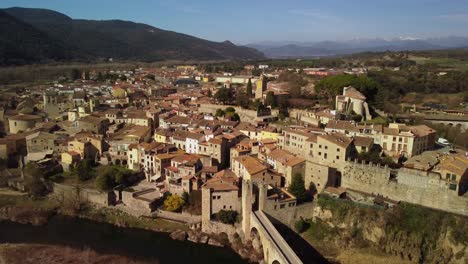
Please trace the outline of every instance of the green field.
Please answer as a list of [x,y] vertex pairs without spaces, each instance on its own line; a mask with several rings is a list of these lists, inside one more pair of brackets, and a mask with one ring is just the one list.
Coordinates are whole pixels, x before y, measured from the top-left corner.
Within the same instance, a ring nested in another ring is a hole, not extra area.
[[449,70],[453,70],[468,71],[468,62],[453,58],[435,58],[423,57],[411,55],[408,59],[414,61],[419,65],[431,64],[435,64],[443,68]]

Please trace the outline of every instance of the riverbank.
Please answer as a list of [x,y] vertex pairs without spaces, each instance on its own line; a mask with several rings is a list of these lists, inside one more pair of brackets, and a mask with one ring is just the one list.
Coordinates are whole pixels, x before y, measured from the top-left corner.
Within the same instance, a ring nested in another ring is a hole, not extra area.
[[0,244],[0,264],[34,264],[38,263],[59,264],[66,263],[71,264],[75,264],[90,263],[88,264],[101,263],[128,264],[150,264],[150,261],[144,261],[134,260],[128,257],[114,254],[101,254],[91,249],[78,249],[70,247],[54,245],[32,244]]
[[[12,193],[7,195],[0,193],[0,225],[12,225],[18,223],[16,227],[28,229],[32,228],[47,229],[57,225],[57,220],[61,226],[63,221],[73,225],[77,222],[87,225],[106,225],[101,228],[105,231],[108,225],[114,226],[118,232],[132,233],[148,232],[143,239],[153,235],[160,239],[166,240],[164,244],[172,244],[168,240],[172,240],[177,245],[188,249],[197,248],[211,252],[221,251],[229,259],[236,258],[252,259],[248,251],[239,249],[244,247],[236,240],[234,244],[229,238],[213,234],[202,234],[200,230],[190,230],[188,226],[179,222],[175,222],[159,218],[137,217],[111,207],[102,207],[89,204],[75,204],[68,202],[59,202],[53,199],[44,198],[32,199],[20,193]],[[42,256],[39,252],[44,248],[44,252],[51,251],[49,255],[53,256],[54,252],[60,252],[60,247],[69,243],[63,242],[62,238],[55,238],[62,244],[56,245],[42,245],[43,241],[32,241],[36,244],[22,245],[18,247],[8,247],[7,252],[3,251],[3,261],[7,256],[7,263],[23,263],[8,261],[14,257],[17,251],[32,251],[39,250],[35,254],[31,253],[31,259],[41,260]],[[127,258],[120,259],[113,255],[109,256],[94,252],[90,249],[74,247],[66,251],[71,255],[79,258],[80,254],[99,255],[99,259],[109,258],[112,262],[88,262],[91,263],[148,263],[146,262],[129,262]],[[57,258],[57,262],[51,261],[39,261],[39,263],[65,263],[60,261],[65,259]],[[22,243],[29,238],[23,238],[15,242]],[[210,253],[203,257],[211,260]],[[214,253],[214,258],[219,258],[218,254]],[[233,263],[243,263],[239,260]],[[177,233],[182,236],[174,237]],[[193,251],[185,254],[197,253]],[[12,240],[3,240],[7,243]],[[70,241],[73,245],[76,241]],[[221,249],[213,249],[217,247]]]
[[174,222],[158,218],[148,218],[138,217],[128,214],[117,209],[93,206],[88,204],[80,204],[78,205],[66,203],[59,203],[54,200],[46,198],[32,199],[19,193],[12,192],[8,194],[0,193],[0,221],[5,220],[24,224],[43,225],[47,222],[50,217],[57,214],[62,215],[81,218],[103,223],[107,223],[121,227],[125,227],[136,228],[160,232],[172,232],[178,230],[188,230],[188,227],[182,223]]

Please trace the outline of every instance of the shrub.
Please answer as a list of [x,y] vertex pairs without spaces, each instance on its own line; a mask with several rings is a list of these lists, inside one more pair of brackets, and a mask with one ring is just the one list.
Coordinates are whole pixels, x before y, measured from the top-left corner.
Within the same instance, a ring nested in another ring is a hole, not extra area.
[[229,210],[220,210],[216,215],[216,219],[221,222],[227,224],[233,224],[237,221],[238,213],[237,211]]
[[176,194],[172,194],[174,195],[170,195],[164,202],[165,210],[173,212],[175,211],[179,211],[185,203],[184,199],[178,195]]
[[294,226],[295,230],[299,233],[303,233],[305,231],[309,228],[310,224],[303,219],[302,218],[300,219],[296,222]]

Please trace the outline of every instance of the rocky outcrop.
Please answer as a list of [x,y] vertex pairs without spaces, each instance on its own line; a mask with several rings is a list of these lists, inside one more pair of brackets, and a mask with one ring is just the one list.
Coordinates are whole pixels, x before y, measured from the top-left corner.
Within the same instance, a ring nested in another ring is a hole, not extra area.
[[173,232],[170,235],[171,238],[175,240],[184,241],[187,239],[187,232],[182,230],[177,230]]
[[[431,217],[438,218],[438,226],[419,227],[419,222],[412,222],[411,216],[397,208],[391,209],[357,208],[348,205],[347,209],[343,207],[335,209],[329,206],[325,209],[318,206],[314,209],[314,216],[311,222],[320,226],[320,232],[329,234],[317,239],[338,251],[345,250],[363,250],[373,249],[401,259],[408,262],[417,263],[467,263],[468,257],[468,242],[466,238],[466,219],[456,216],[438,215],[438,212],[431,212],[423,211],[428,209],[410,208],[411,212],[424,212],[425,217]],[[415,213],[415,217],[422,217]]]

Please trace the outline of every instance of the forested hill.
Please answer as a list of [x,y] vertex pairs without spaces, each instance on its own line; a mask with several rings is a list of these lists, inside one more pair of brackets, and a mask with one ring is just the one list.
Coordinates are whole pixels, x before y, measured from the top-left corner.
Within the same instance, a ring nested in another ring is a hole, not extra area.
[[22,64],[48,61],[79,60],[89,60],[111,58],[125,60],[148,61],[173,60],[212,60],[235,59],[256,59],[263,58],[263,54],[252,48],[237,46],[228,41],[222,42],[214,42],[175,32],[160,29],[144,24],[118,20],[108,20],[102,21],[73,19],[63,14],[51,10],[23,8],[7,8],[0,12],[1,25],[0,40],[0,52],[2,56],[0,64]]

